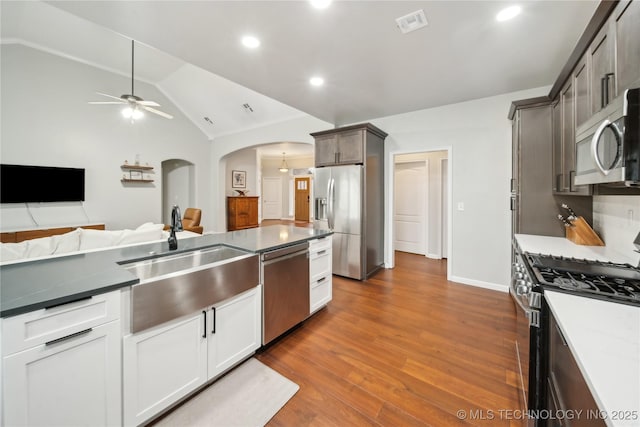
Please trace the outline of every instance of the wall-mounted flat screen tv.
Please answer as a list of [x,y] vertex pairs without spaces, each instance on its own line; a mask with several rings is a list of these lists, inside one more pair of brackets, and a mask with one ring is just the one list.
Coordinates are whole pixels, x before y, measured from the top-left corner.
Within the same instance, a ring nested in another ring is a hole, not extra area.
[[56,167],[0,164],[0,203],[54,202],[85,201],[85,169]]

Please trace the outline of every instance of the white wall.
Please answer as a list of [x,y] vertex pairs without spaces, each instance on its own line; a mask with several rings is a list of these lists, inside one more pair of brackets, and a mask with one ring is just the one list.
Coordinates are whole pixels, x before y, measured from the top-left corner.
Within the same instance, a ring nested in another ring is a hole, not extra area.
[[[385,176],[387,193],[385,194],[386,216],[385,239],[386,245],[385,258],[387,265],[393,265],[392,241],[392,200],[393,178],[390,172],[394,154],[450,149],[449,168],[453,177],[449,203],[453,206],[449,252],[449,280],[506,291],[509,282],[510,266],[510,233],[509,182],[511,175],[511,123],[506,116],[512,101],[548,94],[549,88],[544,87],[425,110],[371,120],[371,122],[389,134],[385,142],[386,171]],[[455,210],[459,202],[464,203],[464,211]]]
[[232,171],[246,171],[246,188],[238,188],[236,189],[246,191],[248,196],[259,196],[258,173],[256,150],[254,149],[249,149],[231,153],[226,159],[226,187],[225,192],[226,196],[237,196],[239,195],[232,186]]
[[[105,222],[109,229],[132,228],[148,221],[162,222],[161,161],[168,159],[183,159],[195,164],[195,202],[203,207],[203,219],[213,218],[205,213],[209,207],[210,181],[210,144],[202,133],[155,87],[136,81],[136,94],[162,104],[162,110],[175,116],[171,121],[148,113],[144,119],[132,124],[122,118],[119,105],[88,105],[88,101],[103,99],[95,91],[118,95],[130,91],[130,79],[110,72],[18,44],[4,44],[0,46],[1,64],[0,77],[2,100],[0,141],[0,154],[2,163],[86,168],[86,200],[82,206],[32,205],[33,210],[46,212],[38,218],[40,225],[51,226],[77,221],[82,218],[89,222]],[[153,184],[124,186],[120,181],[123,172],[120,167],[126,159],[132,164],[137,153],[141,161],[155,167]],[[3,205],[0,210],[1,225],[3,229],[35,226],[24,206]],[[204,223],[205,229],[211,228],[211,224]]]
[[640,231],[640,196],[593,196],[593,223],[594,229],[602,239],[607,247],[609,247],[633,260],[633,265],[637,265],[640,261],[640,254],[634,251],[635,248],[633,244],[634,240]]

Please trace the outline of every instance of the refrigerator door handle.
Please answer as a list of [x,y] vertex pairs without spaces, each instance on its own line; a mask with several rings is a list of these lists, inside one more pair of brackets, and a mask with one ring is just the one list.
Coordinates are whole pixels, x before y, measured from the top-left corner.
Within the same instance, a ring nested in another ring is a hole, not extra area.
[[327,214],[328,226],[331,231],[334,227],[334,218],[335,220],[334,211],[334,196],[335,180],[332,178],[330,178],[328,183],[327,200]]

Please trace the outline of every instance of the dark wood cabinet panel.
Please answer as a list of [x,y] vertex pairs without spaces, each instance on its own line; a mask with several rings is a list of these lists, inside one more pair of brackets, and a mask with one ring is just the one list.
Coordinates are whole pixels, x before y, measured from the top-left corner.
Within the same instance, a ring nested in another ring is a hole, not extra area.
[[558,419],[550,419],[548,425],[553,426],[560,426],[569,425],[573,427],[588,427],[605,426],[604,420],[586,416],[587,413],[592,414],[601,413],[580,370],[574,357],[553,315],[550,314],[548,322],[548,362],[549,370],[547,378],[547,402],[549,411],[553,409],[567,413],[584,414],[584,416],[571,419],[569,423],[565,424],[566,420]]
[[561,94],[562,116],[562,130],[563,164],[562,191],[570,191],[572,186],[571,182],[572,178],[570,171],[575,169],[575,140],[574,89],[571,81],[565,87]]
[[559,100],[556,100],[552,107],[552,140],[553,150],[552,154],[553,162],[553,188],[554,192],[563,192],[564,172],[563,152],[562,123],[562,106]]
[[244,196],[240,197],[227,197],[227,227],[228,231],[257,227],[258,225],[258,197],[253,197]]
[[598,34],[589,48],[589,52],[591,67],[591,110],[592,114],[597,112],[604,108],[613,97],[613,86],[615,76],[614,72],[613,49],[614,42],[609,30],[609,26],[605,25]]
[[312,133],[315,141],[315,166],[318,167],[338,165],[357,164],[366,164],[366,151],[370,141],[386,138],[387,134],[381,130],[369,123],[362,124],[324,131]]
[[575,127],[577,128],[587,120],[591,115],[591,108],[589,92],[589,74],[586,54],[575,69],[573,74],[575,105]]
[[621,1],[613,12],[613,16],[611,24],[614,28],[613,32],[616,40],[616,60],[617,94],[621,94],[627,89],[634,87],[638,87],[640,83],[640,0],[634,0],[630,1]]

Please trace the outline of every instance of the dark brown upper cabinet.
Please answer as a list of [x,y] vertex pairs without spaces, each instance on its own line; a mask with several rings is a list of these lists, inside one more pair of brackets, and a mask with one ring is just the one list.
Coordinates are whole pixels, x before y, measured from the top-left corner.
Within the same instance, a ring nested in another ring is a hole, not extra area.
[[627,89],[640,86],[640,0],[633,0],[631,1],[621,1],[614,11],[610,22],[615,36],[616,54],[616,59],[617,95],[622,94]]

